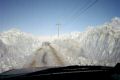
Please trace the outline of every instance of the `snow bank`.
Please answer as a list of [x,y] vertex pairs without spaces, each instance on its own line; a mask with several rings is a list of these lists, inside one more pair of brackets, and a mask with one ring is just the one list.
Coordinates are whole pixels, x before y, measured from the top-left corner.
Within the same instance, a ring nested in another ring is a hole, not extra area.
[[2,72],[10,69],[17,68],[21,68],[25,67],[23,66],[27,61],[26,57],[27,59],[27,56],[31,55],[36,49],[34,48],[39,47],[41,46],[41,42],[37,39],[31,35],[29,34],[27,34],[16,29],[12,29],[12,30],[7,31],[0,34],[0,72]]
[[[63,54],[62,53],[66,56],[70,58],[72,63],[71,64],[88,65],[98,65],[113,66],[117,63],[120,62],[120,19],[118,18],[114,18],[111,23],[107,23],[101,26],[99,26],[96,28],[89,28],[84,32],[71,33],[71,34],[67,36],[70,36],[66,38],[62,36],[54,41],[53,42],[58,45],[60,46],[61,52],[59,53]],[[64,50],[66,51],[63,51]]]
[[103,25],[99,26],[96,28],[88,28],[86,31],[82,32],[73,32],[69,34],[62,35],[58,38],[55,36],[48,40],[48,38],[44,38],[42,41],[42,38],[33,36],[33,35],[19,31],[19,30],[14,29],[1,33],[0,34],[0,72],[4,72],[4,71],[16,68],[33,67],[53,66],[58,66],[77,65],[98,65],[113,66],[117,63],[120,62],[120,19],[116,17],[117,18],[112,19],[112,21]]

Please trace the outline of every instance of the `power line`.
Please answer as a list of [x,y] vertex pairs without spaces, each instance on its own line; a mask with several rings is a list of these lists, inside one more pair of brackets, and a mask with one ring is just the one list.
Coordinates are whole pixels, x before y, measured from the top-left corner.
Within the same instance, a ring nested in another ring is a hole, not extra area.
[[96,0],[89,5],[87,6],[89,7],[87,7],[79,14],[77,18],[78,18],[78,20],[81,15],[82,14],[94,5],[99,1],[97,0]]
[[85,8],[84,8],[82,12],[78,14],[80,15],[77,16],[79,16],[86,11],[95,4],[98,0],[95,0],[93,3],[92,0],[90,5],[89,5]]
[[[78,20],[77,19],[79,19],[80,16],[81,16],[81,14],[82,14],[98,2],[98,0],[96,0],[94,2],[90,2],[91,4],[90,4],[87,7],[86,6],[87,4],[85,4],[85,6],[83,6],[83,8],[81,10],[78,11],[79,14],[77,16],[75,15],[75,17],[74,17],[75,19],[72,19],[73,21],[71,21],[72,24],[74,22],[76,21],[77,22]],[[86,7],[86,8],[85,7]],[[77,21],[76,21],[77,20]]]
[[[74,24],[74,22],[77,22],[78,20],[77,19],[79,19],[80,16],[81,16],[81,14],[82,14],[98,2],[98,0],[95,0],[95,1],[90,0],[90,2],[89,2],[89,0],[82,7],[78,7],[78,9],[76,9],[77,10],[75,14],[70,16],[71,19],[72,19],[72,21],[70,21],[72,24],[71,25]],[[58,26],[57,28],[58,28],[58,37],[59,37],[59,29],[61,24],[56,24]],[[69,24],[67,23],[65,26]],[[89,3],[91,3],[89,4]],[[87,7],[86,7],[87,6]],[[78,15],[77,14],[78,14]],[[73,21],[73,22],[72,22]]]
[[[89,0],[86,2],[85,3],[85,4],[79,8],[77,12],[72,16],[73,18],[72,19],[77,17],[81,12],[82,11],[83,11],[86,6],[86,4],[87,6],[89,2],[90,4]],[[77,16],[76,17],[76,15],[77,15]]]
[[[89,2],[89,0],[88,1],[84,3],[82,2],[80,3],[84,4],[82,6],[78,4],[76,8],[75,6],[76,9],[74,9],[70,12],[68,13],[72,13],[71,15],[69,20],[72,19],[73,20],[77,14],[81,12],[86,6]],[[68,21],[67,21],[66,24],[70,22]],[[87,0],[82,0],[85,1]],[[71,12],[75,12],[73,13]],[[78,7],[78,5],[79,5],[79,6]]]

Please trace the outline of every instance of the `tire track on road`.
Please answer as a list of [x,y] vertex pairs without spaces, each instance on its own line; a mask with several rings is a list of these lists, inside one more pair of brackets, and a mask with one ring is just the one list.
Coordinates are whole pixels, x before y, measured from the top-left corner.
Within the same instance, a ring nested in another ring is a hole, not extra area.
[[[64,63],[60,57],[59,55],[58,57],[58,53],[54,47],[53,48],[50,44],[46,44],[48,45],[45,45],[35,51],[35,56],[33,60],[30,64],[31,67],[36,67],[37,63],[36,56],[38,56],[40,54],[43,56],[41,57],[40,55],[41,60],[40,58],[41,61],[39,61],[43,63],[41,64],[47,65],[48,63],[47,59],[46,61],[47,57],[46,56],[50,57],[47,55],[50,54],[52,55],[50,56],[54,55],[53,56],[55,59],[56,60],[52,62],[55,62],[59,65],[63,66],[64,64]],[[47,51],[47,46],[49,48],[50,52]],[[43,49],[43,53],[41,52]],[[51,54],[51,53],[52,53],[53,54]],[[53,66],[54,66],[54,65],[53,64]],[[40,67],[40,66],[39,65],[39,67]]]

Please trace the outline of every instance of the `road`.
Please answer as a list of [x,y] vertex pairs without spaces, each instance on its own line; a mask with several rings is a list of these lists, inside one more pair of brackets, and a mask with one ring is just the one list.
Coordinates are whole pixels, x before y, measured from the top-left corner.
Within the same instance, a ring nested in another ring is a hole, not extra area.
[[58,54],[59,54],[57,50],[52,46],[51,45],[49,42],[45,42],[42,44],[42,48],[41,46],[40,48],[36,50],[35,55],[33,58],[32,62],[28,65],[31,67],[38,67],[51,66],[63,66],[64,64],[63,60],[62,60]]

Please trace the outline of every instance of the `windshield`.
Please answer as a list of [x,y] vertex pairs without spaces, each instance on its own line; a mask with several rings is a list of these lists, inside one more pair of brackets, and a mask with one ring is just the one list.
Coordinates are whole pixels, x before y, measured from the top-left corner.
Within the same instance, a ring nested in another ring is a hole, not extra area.
[[120,5],[120,0],[0,0],[0,73],[13,69],[29,68],[34,67],[51,67],[51,66],[55,67],[55,66],[59,67],[63,66],[80,65],[78,66],[85,65],[83,66],[89,65],[114,66],[120,62],[120,9],[119,11]]

